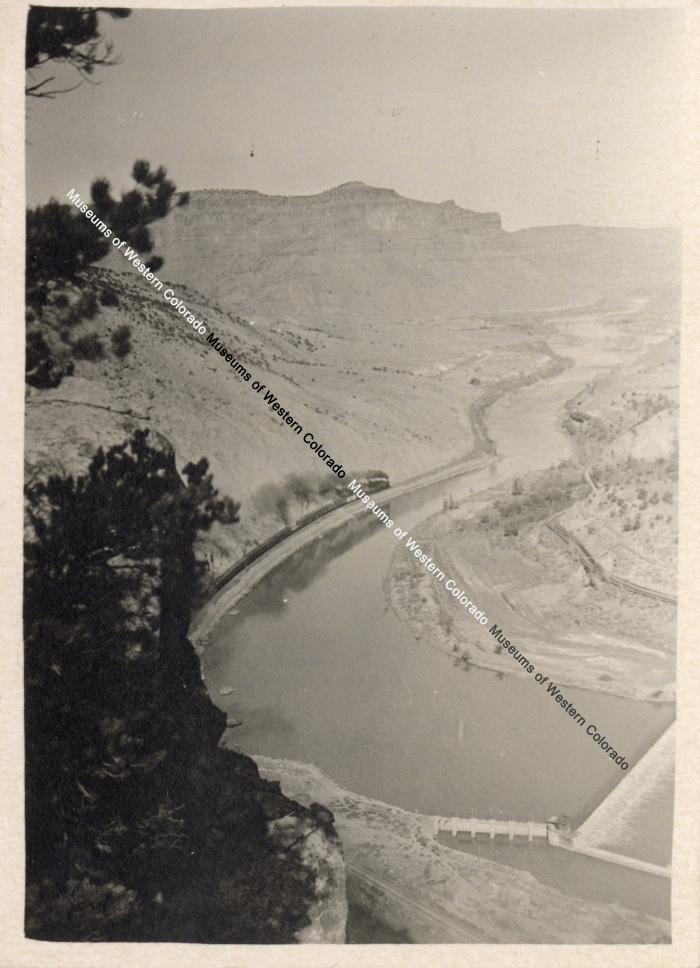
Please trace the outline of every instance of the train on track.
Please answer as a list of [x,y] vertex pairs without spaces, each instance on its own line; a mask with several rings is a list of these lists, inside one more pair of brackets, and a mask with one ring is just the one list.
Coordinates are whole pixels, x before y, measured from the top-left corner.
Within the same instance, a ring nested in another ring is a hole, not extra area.
[[[314,510],[296,521],[293,526],[288,526],[276,532],[269,538],[251,550],[214,580],[213,585],[213,591],[218,592],[234,578],[269,550],[294,533],[300,530],[314,521],[330,513],[340,507],[358,499],[351,493],[347,496],[340,495],[333,501]],[[373,470],[368,472],[359,479],[365,492],[370,493],[375,492],[388,488],[390,484],[389,477],[384,471]]]

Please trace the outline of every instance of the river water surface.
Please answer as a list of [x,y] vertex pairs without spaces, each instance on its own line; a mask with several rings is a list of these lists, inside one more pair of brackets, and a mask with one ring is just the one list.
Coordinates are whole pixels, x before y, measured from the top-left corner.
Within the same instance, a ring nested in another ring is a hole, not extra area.
[[[304,548],[283,563],[213,629],[206,655],[206,680],[214,701],[244,723],[229,736],[242,751],[314,763],[345,788],[418,812],[446,816],[494,816],[539,820],[566,813],[578,824],[621,779],[618,768],[574,722],[531,681],[473,668],[468,673],[455,668],[449,657],[428,648],[387,608],[384,584],[396,542],[391,532],[369,515]],[[568,456],[568,440],[558,427],[561,404],[596,374],[590,367],[577,366],[561,375],[507,395],[493,406],[488,417],[489,431],[504,459],[494,467],[435,486],[391,502],[391,518],[409,531],[422,519],[440,509],[447,493],[459,497],[517,473],[548,467]],[[672,720],[671,708],[568,688],[565,694],[586,717],[613,738],[632,765]],[[566,877],[551,856],[562,852],[524,848],[514,866],[536,866],[536,876],[567,890],[571,866],[589,859],[566,857]],[[619,876],[641,884],[632,871]],[[635,890],[623,891],[633,905]],[[664,904],[653,902],[656,914]]]

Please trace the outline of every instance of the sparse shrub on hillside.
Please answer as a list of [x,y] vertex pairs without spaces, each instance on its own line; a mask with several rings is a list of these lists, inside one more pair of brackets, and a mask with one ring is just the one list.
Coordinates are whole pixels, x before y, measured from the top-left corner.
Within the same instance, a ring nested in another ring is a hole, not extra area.
[[101,290],[100,297],[100,301],[103,306],[108,307],[117,307],[120,305],[119,298],[115,290],[110,287],[105,287]]
[[94,294],[90,291],[78,295],[73,286],[69,290],[51,291],[50,298],[47,303],[47,311],[55,328],[61,327],[65,328],[72,327],[87,319],[92,320],[97,314],[98,308]]
[[96,295],[93,291],[87,291],[82,296],[79,302],[76,310],[80,315],[80,319],[92,320],[99,313],[99,307]]
[[70,376],[74,371],[74,363],[65,347],[55,345],[50,347],[40,330],[32,330],[27,332],[26,345],[26,360],[25,365],[28,371],[34,374],[36,385],[46,388],[58,386],[64,376]]
[[124,324],[116,328],[111,335],[111,341],[113,353],[119,358],[125,357],[131,351],[131,345],[130,341],[131,329],[128,325]]
[[580,470],[576,467],[564,462],[540,479],[526,493],[523,485],[523,492],[508,499],[496,499],[494,503],[494,513],[482,512],[479,517],[479,523],[487,530],[504,525],[508,526],[504,532],[505,536],[512,536],[518,533],[519,528],[562,510],[578,499],[586,496],[589,490],[588,485],[582,481]]
[[91,361],[95,361],[104,357],[105,353],[102,341],[96,333],[93,332],[80,337],[72,343],[72,348],[73,354],[76,359]]
[[[85,269],[102,259],[110,249],[110,242],[75,206],[52,201],[27,213],[26,298],[34,317],[27,329],[27,340],[33,339],[33,353],[27,355],[26,381],[36,388],[58,385],[67,371],[56,348],[59,327],[94,318],[100,310],[97,295],[91,290],[85,290]],[[109,228],[141,253],[150,255],[149,266],[155,271],[163,261],[152,254],[153,244],[148,226],[168,213],[172,206],[176,190],[162,166],[153,172],[146,161],[136,161],[131,172],[136,185],[118,199],[112,196],[109,183],[101,178],[92,183],[90,208]],[[75,290],[82,291],[79,299],[63,310],[56,298]],[[37,341],[30,332],[39,331],[44,342]],[[37,351],[38,345],[43,347],[41,357]],[[182,195],[176,204],[183,204]]]

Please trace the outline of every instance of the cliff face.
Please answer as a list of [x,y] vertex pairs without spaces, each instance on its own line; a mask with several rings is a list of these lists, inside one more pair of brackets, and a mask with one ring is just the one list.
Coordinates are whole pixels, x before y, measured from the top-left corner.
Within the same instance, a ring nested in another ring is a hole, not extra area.
[[[145,446],[137,434],[129,451],[114,448],[75,481],[56,476],[45,491],[28,495],[29,506],[49,528],[29,516],[25,594],[27,785],[27,936],[53,940],[125,940],[218,943],[344,942],[347,909],[344,865],[331,814],[319,807],[307,809],[283,795],[278,784],[262,780],[252,759],[218,746],[226,726],[225,715],[211,702],[202,681],[199,660],[187,636],[196,568],[180,498],[185,491],[165,442]],[[40,481],[42,469],[34,463],[27,478]],[[134,524],[125,522],[124,494]]]
[[679,255],[671,232],[624,229],[594,229],[578,226],[562,226],[511,233],[503,231],[498,213],[479,213],[461,208],[452,201],[436,204],[407,199],[392,191],[353,182],[310,197],[267,196],[253,191],[192,191],[188,207],[175,209],[157,229],[158,251],[165,255],[168,277],[198,287],[221,306],[254,315],[327,325],[352,325],[353,320],[384,321],[554,307],[590,303],[610,293],[673,284],[678,275]]

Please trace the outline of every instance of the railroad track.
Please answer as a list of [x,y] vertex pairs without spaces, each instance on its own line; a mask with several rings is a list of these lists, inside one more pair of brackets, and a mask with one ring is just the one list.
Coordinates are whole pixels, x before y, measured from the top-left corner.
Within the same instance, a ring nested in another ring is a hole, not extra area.
[[677,598],[667,593],[643,586],[610,573],[599,564],[579,539],[556,521],[552,520],[546,522],[546,526],[556,535],[571,548],[587,572],[604,581],[623,590],[649,598],[677,606]]
[[447,916],[416,900],[415,896],[410,896],[404,893],[391,884],[379,878],[353,863],[346,861],[347,870],[362,880],[378,889],[386,895],[399,902],[409,909],[420,914],[426,919],[447,929],[458,939],[466,943],[475,943],[488,940],[482,931],[474,925],[471,933],[462,925]]

